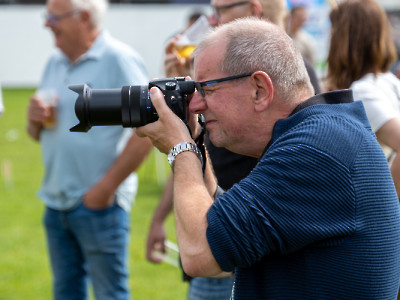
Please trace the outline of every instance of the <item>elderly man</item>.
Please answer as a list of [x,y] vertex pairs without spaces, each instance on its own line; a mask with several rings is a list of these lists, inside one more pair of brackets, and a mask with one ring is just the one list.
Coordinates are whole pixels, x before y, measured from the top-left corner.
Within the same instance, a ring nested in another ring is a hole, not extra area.
[[148,136],[159,150],[168,154],[173,169],[174,209],[178,241],[184,270],[191,276],[217,276],[222,272],[234,271],[235,279],[233,299],[318,299],[332,297],[339,299],[395,299],[400,281],[400,211],[394,186],[385,157],[371,130],[361,103],[353,102],[351,91],[338,91],[315,96],[301,56],[291,39],[278,27],[267,22],[253,19],[242,19],[222,26],[208,36],[196,49],[194,68],[197,89],[190,101],[190,112],[204,114],[211,143],[237,153],[258,158],[259,162],[247,177],[224,193],[219,190],[208,161],[203,175],[201,154],[194,140],[200,130],[194,126],[194,115],[189,116],[193,137],[189,133],[185,125],[166,105],[161,92],[155,88],[151,89],[151,98],[159,116],[159,120],[138,129],[138,134]]
[[[213,0],[210,2],[213,12],[209,19],[209,23],[211,27],[215,27],[219,25],[225,24],[239,18],[253,16],[259,18],[266,19],[279,26],[284,29],[285,20],[288,13],[286,4],[286,0]],[[214,146],[206,136],[206,141],[208,152],[213,162],[213,168],[220,186],[227,189],[249,174],[257,162],[257,158],[240,155],[233,153],[223,148],[218,148]],[[155,249],[165,251],[164,242],[166,234],[163,224],[170,211],[172,211],[172,198],[171,177],[167,184],[159,204],[153,216],[147,240],[147,257],[149,261],[156,262],[161,260],[153,254]],[[223,278],[198,278],[190,279],[189,300],[217,300],[229,299],[232,290],[233,280],[229,274]],[[186,58],[182,58],[178,57],[173,47],[178,38],[173,39],[166,49],[165,66],[166,77],[181,76],[185,76],[192,73],[192,57]],[[314,88],[315,93],[319,93],[320,89],[317,77],[311,64],[305,59],[304,61],[309,75]]]
[[111,37],[108,33],[100,28],[100,23],[107,7],[107,0],[47,0],[46,25],[54,35],[57,50],[51,57],[46,67],[39,89],[53,91],[58,99],[57,110],[57,123],[49,127],[46,122],[51,110],[39,93],[31,98],[28,110],[28,132],[33,139],[40,141],[45,169],[45,174],[39,194],[46,207],[44,220],[52,269],[54,278],[54,299],[87,299],[87,287],[88,277],[93,285],[96,299],[129,299],[128,272],[127,258],[129,235],[129,213],[137,188],[137,176],[133,173],[145,158],[151,148],[150,140],[140,138],[128,128],[96,128],[87,134],[71,133],[68,129],[78,121],[73,113],[76,94],[68,89],[68,85],[86,83],[95,88],[118,88],[124,85],[148,83],[145,67],[139,55],[127,46]]

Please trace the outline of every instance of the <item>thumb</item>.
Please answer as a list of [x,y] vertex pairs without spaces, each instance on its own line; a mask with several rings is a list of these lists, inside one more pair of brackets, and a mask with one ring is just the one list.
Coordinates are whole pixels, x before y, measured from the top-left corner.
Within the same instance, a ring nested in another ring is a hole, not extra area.
[[164,96],[160,89],[156,87],[152,87],[150,90],[150,97],[151,101],[159,116],[160,118],[160,115],[164,115],[169,110],[170,110],[165,101]]

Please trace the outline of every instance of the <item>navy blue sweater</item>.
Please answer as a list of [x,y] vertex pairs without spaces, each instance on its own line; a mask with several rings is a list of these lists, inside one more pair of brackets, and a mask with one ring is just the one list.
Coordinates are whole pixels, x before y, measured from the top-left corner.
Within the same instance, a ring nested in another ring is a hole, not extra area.
[[371,130],[361,102],[355,102],[350,104],[323,104],[308,106],[276,124],[271,142],[257,165],[248,176],[222,195],[209,210],[207,236],[212,252],[223,271],[235,271],[234,299],[396,299],[400,281],[400,212],[398,200],[386,159]]

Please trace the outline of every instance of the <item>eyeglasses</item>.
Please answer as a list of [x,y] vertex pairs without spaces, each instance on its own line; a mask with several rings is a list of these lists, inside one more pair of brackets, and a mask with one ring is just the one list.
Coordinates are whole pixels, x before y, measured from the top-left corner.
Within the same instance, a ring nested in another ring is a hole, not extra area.
[[63,14],[55,14],[47,13],[44,15],[45,21],[52,25],[54,25],[58,22],[73,15],[79,12],[76,10],[72,10]]
[[218,19],[220,16],[222,11],[231,9],[232,8],[239,6],[242,6],[251,2],[252,1],[242,1],[240,2],[234,3],[226,5],[217,6],[213,6],[213,8],[214,12]]
[[201,95],[204,99],[205,95],[205,92],[203,88],[204,86],[208,86],[220,83],[246,77],[250,76],[254,73],[252,72],[248,73],[245,73],[222,78],[218,79],[211,80],[199,82],[195,82],[195,86],[197,91],[200,92]]

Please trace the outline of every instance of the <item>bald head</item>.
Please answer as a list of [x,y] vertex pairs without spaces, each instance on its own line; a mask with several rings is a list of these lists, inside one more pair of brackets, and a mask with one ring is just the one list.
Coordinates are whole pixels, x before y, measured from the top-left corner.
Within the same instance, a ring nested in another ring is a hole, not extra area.
[[255,18],[243,18],[223,25],[217,28],[206,37],[197,47],[195,51],[195,59],[203,50],[216,44],[221,45],[221,51],[225,51],[219,67],[223,73],[230,75],[239,74],[249,72],[262,71],[268,74],[271,79],[274,86],[276,96],[283,100],[297,99],[301,94],[309,97],[314,94],[301,54],[297,49],[292,40],[280,27],[266,21]]

